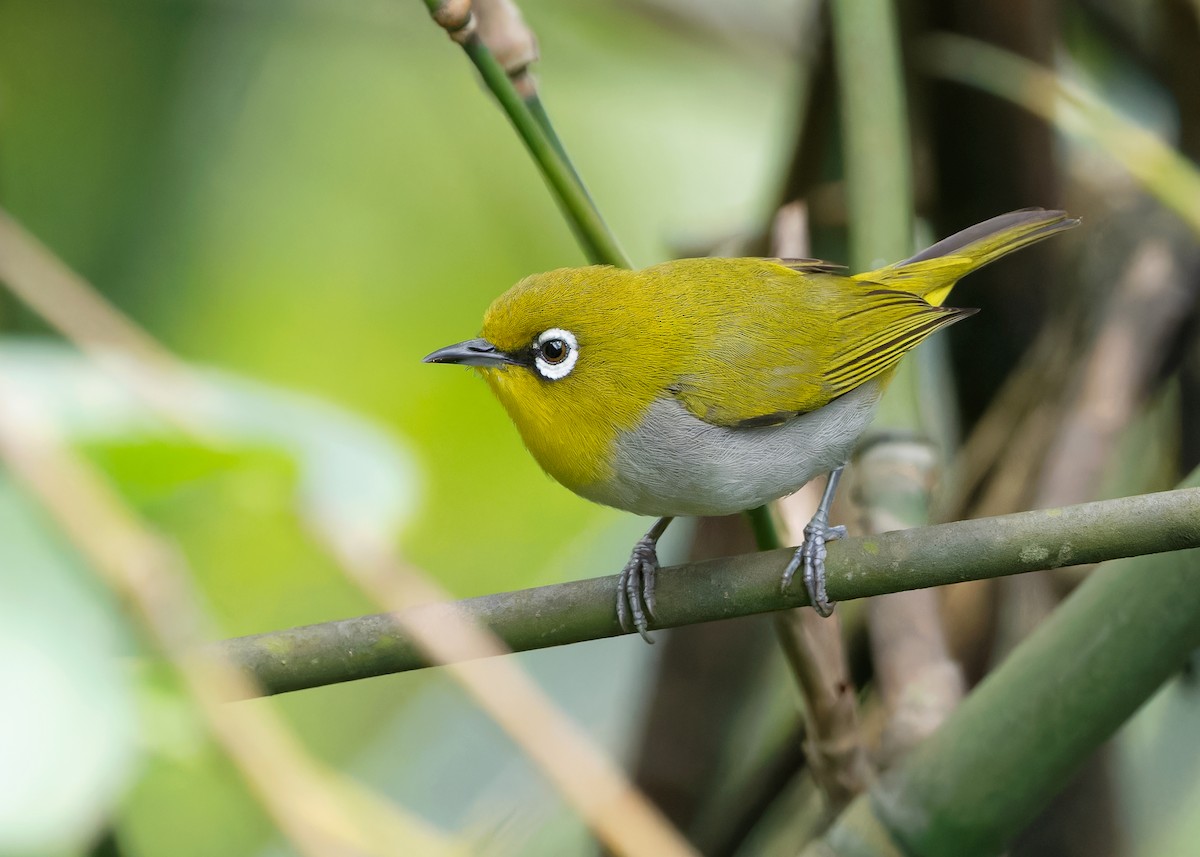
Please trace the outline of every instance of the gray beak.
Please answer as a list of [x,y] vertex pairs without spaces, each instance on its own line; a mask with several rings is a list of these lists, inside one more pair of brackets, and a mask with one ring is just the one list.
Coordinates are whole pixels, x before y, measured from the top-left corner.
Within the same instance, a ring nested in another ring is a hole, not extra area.
[[423,358],[423,363],[452,364],[481,367],[494,367],[519,362],[498,349],[485,339],[480,338],[466,341],[438,349]]

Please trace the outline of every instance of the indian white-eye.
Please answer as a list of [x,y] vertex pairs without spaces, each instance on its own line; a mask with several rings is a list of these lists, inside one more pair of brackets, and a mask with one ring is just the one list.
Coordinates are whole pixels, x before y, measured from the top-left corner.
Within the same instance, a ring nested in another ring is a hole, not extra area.
[[495,300],[485,315],[481,336],[428,354],[426,362],[475,366],[505,407],[533,456],[554,479],[585,498],[635,513],[662,518],[638,544],[620,579],[617,602],[620,624],[628,630],[628,618],[644,637],[654,610],[655,546],[671,517],[682,515],[722,515],[751,509],[791,493],[819,474],[831,473],[825,496],[782,580],[785,588],[801,566],[812,605],[826,616],[831,608],[824,591],[824,543],[845,534],[844,527],[829,527],[828,513],[838,475],[865,429],[900,358],[932,333],[976,311],[942,306],[958,278],[1010,252],[1077,225],[1064,212],[1029,209],[1002,215],[953,235],[904,261],[849,277],[840,267],[819,261],[748,258],[681,259],[635,271],[603,266],[560,269],[527,277]]

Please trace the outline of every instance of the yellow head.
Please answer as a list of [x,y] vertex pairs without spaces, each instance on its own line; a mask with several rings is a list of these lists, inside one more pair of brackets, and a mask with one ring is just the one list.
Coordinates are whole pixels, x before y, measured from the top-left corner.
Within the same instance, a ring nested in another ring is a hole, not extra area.
[[663,394],[683,359],[679,343],[664,341],[656,289],[644,287],[644,273],[603,267],[561,269],[527,277],[498,298],[486,312],[481,337],[441,349],[425,357],[426,362],[467,364],[478,369],[512,418],[529,450],[548,473],[570,489],[586,494],[586,487],[608,477],[611,445],[619,433],[637,425],[648,405]]

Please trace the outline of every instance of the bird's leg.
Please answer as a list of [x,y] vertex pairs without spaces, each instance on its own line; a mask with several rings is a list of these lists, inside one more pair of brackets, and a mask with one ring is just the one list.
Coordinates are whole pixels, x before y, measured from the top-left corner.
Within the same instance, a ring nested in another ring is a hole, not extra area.
[[829,527],[829,513],[837,486],[843,470],[844,465],[830,472],[823,495],[816,512],[804,530],[804,542],[797,550],[784,572],[781,590],[786,592],[797,569],[803,566],[803,577],[812,607],[822,616],[827,617],[832,614],[834,605],[827,600],[824,562],[826,558],[826,543],[846,536],[848,530],[843,526]]
[[638,541],[634,547],[630,558],[619,576],[617,591],[617,613],[620,627],[627,632],[635,628],[647,643],[653,643],[648,631],[648,617],[653,618],[655,613],[655,584],[659,563],[656,550],[657,543],[671,521],[672,517],[664,517],[659,519],[643,538]]

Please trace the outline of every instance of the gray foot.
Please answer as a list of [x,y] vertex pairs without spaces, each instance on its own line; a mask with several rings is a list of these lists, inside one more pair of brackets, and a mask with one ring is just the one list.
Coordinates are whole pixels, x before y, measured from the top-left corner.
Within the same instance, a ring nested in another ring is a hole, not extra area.
[[848,530],[843,526],[830,527],[825,516],[819,512],[804,529],[805,540],[795,553],[783,575],[781,591],[786,592],[796,571],[803,566],[803,578],[811,605],[823,618],[832,615],[834,604],[828,600],[826,593],[825,560],[827,555],[826,543],[846,536]]
[[648,617],[653,619],[655,612],[655,584],[659,563],[656,551],[657,536],[648,535],[637,542],[629,560],[619,576],[617,596],[617,613],[620,626],[625,631],[636,629],[647,643],[654,643],[648,632]]

